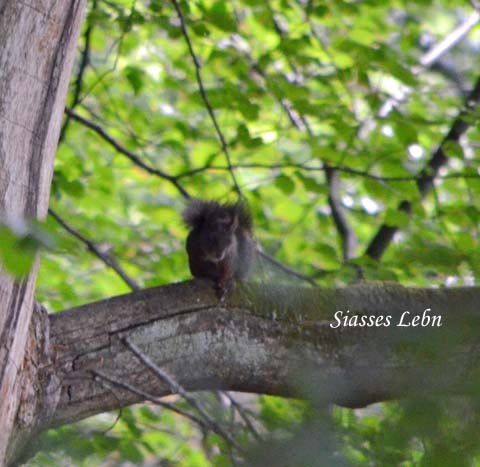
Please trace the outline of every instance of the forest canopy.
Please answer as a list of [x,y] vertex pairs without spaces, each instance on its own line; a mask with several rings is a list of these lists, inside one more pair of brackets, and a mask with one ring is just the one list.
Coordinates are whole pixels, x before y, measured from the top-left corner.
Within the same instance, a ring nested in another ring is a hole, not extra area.
[[[283,270],[269,262],[256,279],[291,285],[347,286],[360,280],[392,281],[408,286],[443,287],[476,285],[480,276],[480,111],[480,16],[476,2],[419,1],[357,1],[247,0],[225,1],[90,0],[79,46],[56,157],[49,213],[45,226],[32,229],[34,241],[43,244],[36,299],[52,312],[144,288],[185,280],[190,277],[184,246],[187,230],[181,221],[181,212],[188,197],[233,201],[242,196],[252,211],[256,238],[265,254],[287,266]],[[234,466],[247,457],[247,465],[258,465],[315,466],[325,465],[442,466],[478,465],[480,458],[478,399],[473,398],[428,398],[385,403],[358,410],[326,407],[314,399],[303,401],[215,392],[195,394],[217,422],[228,428],[236,445],[171,411],[152,404],[132,407],[46,432],[42,438],[42,451],[27,465],[123,465]],[[4,229],[0,233],[0,254],[7,270],[22,274],[30,265],[32,246]],[[188,400],[172,398],[172,404],[188,410]],[[22,262],[14,251],[20,242],[24,256]]]

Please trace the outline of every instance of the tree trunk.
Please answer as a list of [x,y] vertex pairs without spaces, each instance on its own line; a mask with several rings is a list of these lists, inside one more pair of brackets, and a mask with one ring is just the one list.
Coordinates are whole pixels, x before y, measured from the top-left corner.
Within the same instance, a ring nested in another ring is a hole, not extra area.
[[[69,79],[86,0],[43,0],[27,3],[16,0],[1,0],[0,5],[0,119],[0,217],[18,220],[26,217],[43,219],[47,212],[53,164]],[[32,402],[37,386],[31,384],[34,353],[38,347],[36,342],[28,341],[34,336],[37,326],[31,322],[37,267],[36,262],[28,277],[17,281],[5,274],[0,274],[0,417],[2,428],[0,436],[0,467],[6,464],[21,443],[21,437],[35,422],[36,414],[30,410],[38,405]],[[26,350],[30,360],[25,360]]]

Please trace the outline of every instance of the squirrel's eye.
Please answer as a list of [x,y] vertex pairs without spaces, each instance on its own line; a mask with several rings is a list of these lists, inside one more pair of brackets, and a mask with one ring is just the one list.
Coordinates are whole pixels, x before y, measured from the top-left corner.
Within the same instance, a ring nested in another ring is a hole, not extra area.
[[217,230],[220,232],[227,232],[230,230],[231,222],[227,219],[222,219],[222,221],[217,224]]

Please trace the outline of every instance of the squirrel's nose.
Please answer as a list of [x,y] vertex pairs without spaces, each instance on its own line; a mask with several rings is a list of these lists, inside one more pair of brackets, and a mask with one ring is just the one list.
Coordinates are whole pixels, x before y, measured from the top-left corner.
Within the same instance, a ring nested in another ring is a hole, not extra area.
[[225,250],[222,250],[222,251],[216,254],[216,257],[217,261],[222,261],[224,259],[225,255]]

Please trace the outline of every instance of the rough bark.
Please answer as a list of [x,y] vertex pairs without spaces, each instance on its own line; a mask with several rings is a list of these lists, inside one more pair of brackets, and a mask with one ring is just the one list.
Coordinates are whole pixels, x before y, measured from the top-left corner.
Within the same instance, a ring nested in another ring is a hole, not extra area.
[[[2,0],[0,4],[0,147],[0,218],[19,219],[26,217],[43,219],[47,212],[54,157],[73,58],[86,0],[43,0],[27,3],[16,0]],[[35,421],[36,415],[29,410],[38,404],[25,403],[32,398],[32,364],[37,348],[35,342],[28,341],[37,325],[31,322],[37,268],[35,264],[29,276],[19,282],[0,272],[0,417],[2,428],[0,436],[0,466],[4,464],[18,445],[20,434]],[[25,351],[29,352],[29,360],[24,362]]]
[[[285,396],[309,394],[326,401],[354,407],[378,401],[418,394],[470,392],[477,382],[480,309],[480,288],[446,289],[411,289],[392,284],[361,284],[342,289],[288,289],[270,286],[240,288],[224,303],[219,303],[210,286],[197,281],[150,289],[90,304],[50,316],[51,340],[55,355],[56,374],[61,378],[60,401],[45,428],[72,422],[94,414],[139,402],[142,397],[112,384],[107,389],[98,375],[123,383],[127,383],[154,396],[170,395],[171,389],[150,370],[146,368],[124,343],[126,337],[187,390],[219,389],[274,394]],[[350,314],[392,315],[391,327],[329,327],[337,310],[350,310]],[[442,319],[442,327],[397,327],[401,314],[409,309],[409,320],[428,308]]]

